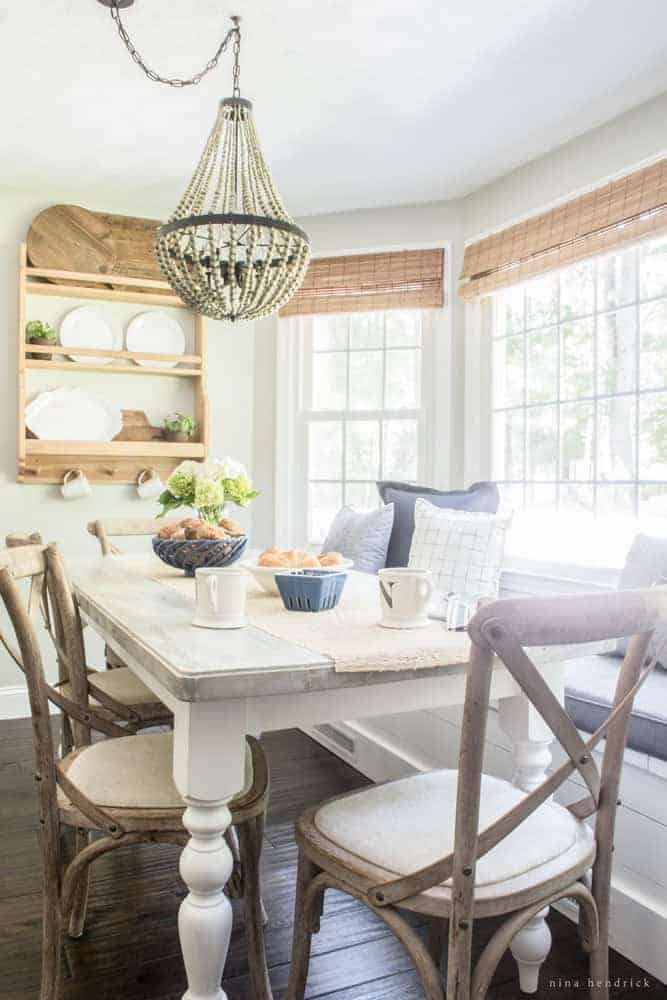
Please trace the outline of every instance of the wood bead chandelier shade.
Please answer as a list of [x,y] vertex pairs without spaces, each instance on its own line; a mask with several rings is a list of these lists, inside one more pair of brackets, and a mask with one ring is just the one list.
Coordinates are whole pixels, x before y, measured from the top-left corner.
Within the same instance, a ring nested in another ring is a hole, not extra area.
[[167,280],[187,305],[206,316],[234,321],[256,319],[274,312],[289,301],[303,281],[310,256],[309,240],[305,232],[295,225],[283,206],[260,150],[250,102],[238,96],[221,101],[217,119],[192,180],[168,223],[159,229],[156,247],[158,260]]
[[167,79],[147,67],[129,39],[119,13],[127,0],[98,0],[110,9],[122,40],[135,61],[151,80],[178,87],[196,84],[214,67],[230,42],[234,42],[234,95],[221,101],[215,122],[189,186],[168,221],[157,230],[156,253],[161,269],[172,288],[191,309],[207,317],[234,322],[254,320],[273,313],[285,305],[300,287],[309,263],[310,245],[308,236],[287,213],[263,157],[253,119],[251,102],[239,96],[240,17],[231,18],[234,24],[203,71],[189,80]]

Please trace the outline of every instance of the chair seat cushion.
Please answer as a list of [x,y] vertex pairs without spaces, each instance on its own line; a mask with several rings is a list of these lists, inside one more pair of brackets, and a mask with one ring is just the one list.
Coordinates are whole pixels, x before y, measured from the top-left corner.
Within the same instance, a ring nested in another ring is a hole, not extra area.
[[102,740],[74,753],[64,762],[68,779],[89,799],[98,806],[111,809],[184,809],[185,805],[173,781],[172,774],[173,738],[171,733]]
[[[594,655],[568,661],[567,668],[565,698],[566,709],[577,727],[588,733],[594,732],[610,713],[622,660],[613,654]],[[665,671],[654,670],[646,680],[635,697],[630,724],[627,746],[639,752],[667,761],[667,675]]]
[[[107,739],[73,752],[62,763],[68,778],[86,798],[104,809],[115,810],[184,810],[185,805],[172,779],[173,755],[173,737],[170,733]],[[237,798],[247,793],[252,785],[252,756],[246,742],[246,768],[244,789]]]
[[[317,830],[331,841],[359,859],[394,875],[406,875],[430,864],[453,851],[458,771],[442,770],[417,775],[371,788],[326,803],[317,810],[313,821]],[[586,826],[557,804],[547,803],[542,806],[500,843],[477,862],[476,886],[490,886],[516,878],[546,865],[569,852],[583,839],[589,850],[592,836]],[[482,780],[479,829],[484,829],[525,797],[524,793],[506,781],[485,775]]]
[[[138,705],[159,704],[159,700],[153,691],[149,688],[127,667],[122,667],[109,670],[97,671],[90,679],[93,684],[116,701],[127,706]],[[66,684],[61,689],[71,698],[70,685]],[[165,707],[165,714],[169,711]]]

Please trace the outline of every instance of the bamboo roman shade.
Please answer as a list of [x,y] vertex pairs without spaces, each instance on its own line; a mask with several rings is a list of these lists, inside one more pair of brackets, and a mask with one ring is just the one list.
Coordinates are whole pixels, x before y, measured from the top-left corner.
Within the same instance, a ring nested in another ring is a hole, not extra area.
[[466,247],[460,281],[460,295],[466,300],[566,265],[589,256],[610,251],[650,234],[667,230],[667,158],[635,172],[546,212],[483,239]]
[[283,317],[313,314],[326,314],[414,308],[435,308],[444,306],[443,275],[444,253],[442,249],[422,250],[323,258],[312,260],[301,288],[281,311]]

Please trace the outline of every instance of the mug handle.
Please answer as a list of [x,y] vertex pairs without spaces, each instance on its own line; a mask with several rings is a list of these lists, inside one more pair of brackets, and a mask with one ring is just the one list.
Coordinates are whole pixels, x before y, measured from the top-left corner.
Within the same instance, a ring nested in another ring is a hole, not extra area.
[[425,579],[418,580],[418,592],[425,602],[428,603],[432,596],[434,589],[431,579]]
[[218,581],[216,576],[208,576],[206,584],[208,592],[209,599],[214,612],[218,613]]
[[145,483],[155,480],[157,477],[157,471],[153,468],[143,469],[138,478],[138,485],[142,485]]
[[65,475],[63,481],[63,485],[68,484],[71,478],[79,478],[82,474],[81,469],[70,469]]

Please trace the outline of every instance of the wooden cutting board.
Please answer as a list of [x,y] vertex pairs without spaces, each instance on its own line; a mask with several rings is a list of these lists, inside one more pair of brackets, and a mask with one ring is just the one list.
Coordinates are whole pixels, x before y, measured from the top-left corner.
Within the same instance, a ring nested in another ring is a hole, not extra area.
[[162,428],[151,426],[145,412],[141,411],[122,410],[122,417],[123,425],[121,430],[114,440],[117,441],[144,441],[159,440],[163,438]]
[[28,232],[27,247],[28,261],[35,267],[100,274],[114,273],[134,277],[164,280],[154,253],[155,232],[159,222],[154,220],[95,212],[73,205],[55,205],[42,211],[33,221]]
[[113,271],[116,263],[116,252],[114,239],[108,221],[78,206],[56,205],[41,212],[33,221],[30,227],[27,240],[28,258],[32,266],[92,273],[108,273]]

